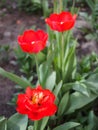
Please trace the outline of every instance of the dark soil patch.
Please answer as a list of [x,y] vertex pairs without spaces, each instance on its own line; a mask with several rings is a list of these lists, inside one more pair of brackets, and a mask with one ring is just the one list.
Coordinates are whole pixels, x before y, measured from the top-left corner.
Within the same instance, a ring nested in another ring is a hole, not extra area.
[[[15,107],[16,106],[10,105],[9,104],[14,95],[15,92],[16,94],[17,90],[15,87],[16,84],[10,80],[1,76],[0,77],[0,115],[3,115],[7,117],[11,116],[12,114],[16,112]],[[19,67],[12,64],[9,62],[8,63],[1,66],[7,71],[11,72],[12,73],[17,73],[15,74],[20,75],[20,73],[18,68]]]
[[5,115],[7,117],[11,116],[14,112],[15,114],[15,107],[8,104],[7,104],[11,99],[13,95],[13,94],[15,91],[14,85],[16,85],[9,80],[5,78],[2,78],[0,75],[0,115],[3,115],[1,116]]
[[7,12],[7,10],[2,9],[0,13],[0,44],[8,44],[12,47],[16,47],[17,43],[17,36],[23,31],[27,29],[34,28],[40,29],[44,28],[45,30],[44,24],[45,24],[43,19],[44,18],[40,16],[35,14],[31,15],[28,15],[22,12],[23,13],[21,13],[17,11],[15,11],[12,13],[11,14]]

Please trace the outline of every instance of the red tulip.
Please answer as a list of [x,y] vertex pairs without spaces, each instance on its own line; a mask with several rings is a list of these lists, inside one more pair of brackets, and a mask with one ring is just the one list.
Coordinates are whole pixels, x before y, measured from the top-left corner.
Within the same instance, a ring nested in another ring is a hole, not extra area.
[[46,116],[50,116],[54,114],[55,114],[56,110],[57,112],[57,107],[54,103],[55,99],[55,95],[49,90],[48,89],[44,89],[40,86],[35,87],[37,88],[32,88],[32,89],[29,87],[27,87],[25,94],[20,94],[18,95],[17,104],[17,108],[16,108],[19,113],[22,114],[27,114],[30,119],[33,120],[39,120]]
[[69,30],[74,26],[76,18],[76,14],[72,16],[73,15],[69,12],[61,12],[60,14],[56,14],[56,13],[50,15],[50,17],[45,19],[46,23],[49,25],[52,30],[55,30],[61,32]]
[[24,52],[31,53],[37,53],[44,49],[46,45],[46,42],[48,38],[48,34],[41,30],[36,31],[32,30],[28,30],[24,32],[23,35],[18,36],[18,41],[21,48]]

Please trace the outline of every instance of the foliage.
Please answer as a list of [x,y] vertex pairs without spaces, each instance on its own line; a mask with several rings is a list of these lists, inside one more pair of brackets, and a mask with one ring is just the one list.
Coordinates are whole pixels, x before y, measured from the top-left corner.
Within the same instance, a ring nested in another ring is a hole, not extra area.
[[4,117],[0,117],[0,130],[18,130],[16,129],[20,130],[24,130],[22,129],[26,130],[28,122],[28,120],[27,116],[18,114],[19,113],[17,113],[13,115],[8,119],[7,119]]
[[[2,8],[6,7],[8,10],[8,11],[12,12],[12,9],[16,8],[20,11],[24,11],[29,14],[35,13],[39,13],[43,15],[45,17],[49,15],[52,10],[52,7],[48,5],[50,4],[48,3],[52,3],[47,0],[17,0],[19,1],[13,0],[8,1],[6,0],[1,0],[0,3],[0,8]],[[15,6],[16,7],[13,6],[14,4]]]
[[18,2],[18,6],[20,10],[23,10],[29,13],[33,12],[39,9],[41,9],[41,3],[40,2],[42,1],[38,0],[37,1],[29,0],[27,1],[23,0],[19,0]]
[[[16,62],[20,69],[20,73],[21,71],[25,77],[26,78],[31,82],[34,81],[32,80],[36,78],[36,77],[35,62],[34,57],[31,56],[26,53],[25,53],[21,50],[19,46],[18,47],[14,49],[14,51],[16,58]],[[44,61],[45,59],[45,55],[44,54],[40,52],[37,56],[37,58],[39,62],[40,63]]]
[[[96,35],[93,35],[96,40],[98,37],[97,38],[98,32],[98,23],[97,25],[98,21],[98,1],[96,0],[92,0],[94,1],[90,0],[89,1],[87,0],[86,1],[87,3],[91,9],[92,13],[91,14],[91,19],[90,17],[92,28],[92,32]],[[90,34],[89,33],[89,35],[90,35]]]
[[83,18],[84,16],[84,18],[88,23],[90,27],[80,29],[85,33],[85,38],[88,40],[97,40],[98,39],[97,34],[98,36],[98,23],[97,25],[98,21],[98,1],[96,0],[85,0],[85,1],[88,5],[90,9],[91,13],[90,11],[90,14],[89,14],[85,12],[83,13],[84,12],[80,12],[80,14]]
[[24,74],[27,79],[31,81],[33,80],[34,73],[33,69],[34,71],[33,67],[34,69],[35,62],[32,61],[30,56],[27,54],[22,52],[22,51],[19,46],[17,49],[14,49],[15,54],[16,58],[16,62],[19,67],[20,67],[20,71]]
[[5,5],[6,1],[7,0],[1,0],[0,8],[1,8]]
[[98,55],[96,53],[92,52],[92,53],[86,56],[84,56],[80,59],[82,60],[79,60],[79,63],[77,67],[79,74],[78,72],[76,77],[79,81],[81,78],[89,77],[87,76],[91,75],[91,73],[95,70],[93,69],[97,68],[98,64]]
[[18,8],[21,10],[26,11],[26,12],[31,14],[32,13],[36,11],[42,11],[45,18],[50,12],[48,0],[29,0],[27,1],[23,0],[19,0],[18,3]]

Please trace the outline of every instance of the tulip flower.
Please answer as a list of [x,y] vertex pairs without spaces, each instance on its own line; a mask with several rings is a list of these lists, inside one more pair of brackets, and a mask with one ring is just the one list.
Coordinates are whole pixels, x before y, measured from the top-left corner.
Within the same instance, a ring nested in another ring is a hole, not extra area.
[[27,114],[30,119],[33,120],[39,120],[46,116],[50,116],[54,114],[55,114],[56,110],[57,112],[57,107],[54,103],[55,99],[55,95],[49,90],[47,89],[43,89],[40,85],[35,88],[32,88],[32,89],[29,87],[27,87],[26,92],[25,94],[20,94],[18,95],[17,104],[17,108],[16,108],[19,113],[22,114]]
[[74,26],[76,18],[76,14],[74,15],[73,15],[69,12],[61,12],[60,14],[56,14],[56,13],[50,15],[50,17],[45,19],[45,22],[49,25],[52,30],[57,30],[55,31],[61,32],[69,30]]
[[24,32],[23,35],[19,35],[18,38],[18,42],[21,48],[24,52],[31,53],[38,53],[44,49],[46,45],[46,42],[48,38],[48,34],[41,30],[36,31],[32,30],[28,30]]

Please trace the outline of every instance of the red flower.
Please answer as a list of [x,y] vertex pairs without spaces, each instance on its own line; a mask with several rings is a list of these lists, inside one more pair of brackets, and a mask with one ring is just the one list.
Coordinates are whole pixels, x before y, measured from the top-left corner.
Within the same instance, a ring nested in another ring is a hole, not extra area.
[[28,30],[24,32],[23,35],[18,36],[18,41],[20,46],[24,52],[31,53],[37,53],[44,49],[46,45],[46,42],[48,38],[48,34],[41,30],[35,31],[32,30]]
[[16,108],[19,113],[22,114],[27,114],[30,119],[33,120],[39,120],[44,117],[46,116],[50,116],[54,114],[55,114],[56,110],[57,112],[57,107],[54,103],[55,97],[54,95],[50,90],[46,89],[42,89],[42,87],[41,86],[37,86],[37,88],[33,89],[32,89],[29,87],[27,87],[26,92],[25,94],[20,94],[18,95],[17,104],[17,108]]
[[61,32],[68,30],[69,30],[74,26],[76,18],[76,14],[72,16],[73,15],[69,12],[62,12],[59,14],[55,14],[55,13],[50,15],[50,17],[45,19],[46,23],[49,25],[52,30],[55,30]]

